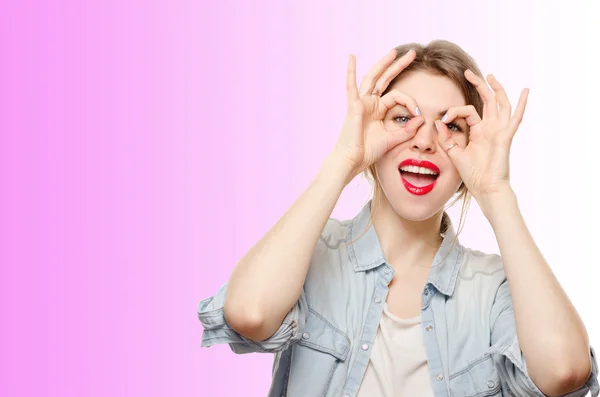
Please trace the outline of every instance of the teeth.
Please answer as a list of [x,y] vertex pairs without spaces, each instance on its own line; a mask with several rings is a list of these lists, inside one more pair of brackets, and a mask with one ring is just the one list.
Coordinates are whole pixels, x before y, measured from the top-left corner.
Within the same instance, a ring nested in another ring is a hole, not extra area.
[[427,168],[409,165],[408,166],[404,166],[399,169],[402,171],[414,173],[424,174],[437,175],[437,173]]

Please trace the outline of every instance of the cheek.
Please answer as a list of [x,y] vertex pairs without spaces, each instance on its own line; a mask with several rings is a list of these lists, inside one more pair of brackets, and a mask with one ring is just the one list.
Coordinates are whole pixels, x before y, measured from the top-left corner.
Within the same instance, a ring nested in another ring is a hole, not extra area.
[[467,145],[469,141],[468,137],[467,139],[467,135],[468,134],[460,132],[462,133],[454,133],[452,138],[461,148],[465,148]]
[[392,168],[389,159],[385,156],[381,158],[374,164],[374,166],[377,173],[380,177],[383,173],[388,172]]
[[452,165],[452,167],[448,169],[448,175],[450,180],[454,183],[460,183],[462,180],[458,171]]
[[379,177],[392,175],[394,172],[398,172],[395,168],[397,160],[397,155],[402,149],[400,145],[384,154],[374,165],[377,173]]
[[444,168],[444,172],[446,177],[444,178],[449,188],[454,189],[454,187],[458,188],[462,182],[462,179],[458,171],[451,162],[447,163]]
[[375,164],[378,171],[380,168],[387,167],[391,165],[397,160],[397,156],[406,148],[407,144],[406,142],[394,147],[387,151]]

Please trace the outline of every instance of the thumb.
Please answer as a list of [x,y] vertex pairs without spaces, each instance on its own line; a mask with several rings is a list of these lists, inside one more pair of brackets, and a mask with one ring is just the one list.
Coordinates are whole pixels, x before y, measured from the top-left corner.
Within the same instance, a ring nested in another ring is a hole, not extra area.
[[422,116],[418,116],[410,119],[408,123],[406,124],[405,129],[407,133],[411,136],[415,134],[416,134],[417,131],[425,121],[425,118]]
[[416,133],[419,128],[425,121],[424,116],[418,116],[410,119],[403,128],[401,128],[393,132],[390,138],[390,147],[395,146],[407,141],[413,137]]
[[459,162],[461,157],[463,153],[463,149],[454,141],[450,132],[447,127],[447,125],[439,120],[435,120],[435,125],[438,135],[438,142],[440,146],[446,153],[455,165]]

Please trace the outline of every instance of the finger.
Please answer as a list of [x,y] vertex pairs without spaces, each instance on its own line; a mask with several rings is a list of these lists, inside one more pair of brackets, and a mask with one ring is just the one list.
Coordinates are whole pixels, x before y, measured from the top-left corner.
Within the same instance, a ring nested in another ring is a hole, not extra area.
[[467,106],[453,107],[449,108],[448,110],[441,120],[444,123],[449,123],[453,121],[457,118],[464,118],[470,128],[482,121],[474,106],[472,105],[465,105]]
[[485,81],[474,73],[468,69],[464,73],[465,77],[477,90],[484,104],[483,115],[484,118],[495,118],[497,115],[497,105],[495,97],[491,90],[488,87]]
[[391,109],[395,106],[399,104],[405,107],[415,116],[420,116],[420,111],[415,100],[410,96],[398,90],[394,89],[389,92],[381,98],[381,102],[385,107],[384,113]]
[[501,120],[507,122],[510,118],[512,111],[509,99],[503,87],[494,76],[491,74],[489,74],[487,80],[490,86],[494,92],[498,105],[498,115]]
[[442,149],[443,149],[453,162],[456,162],[459,158],[463,151],[463,149],[453,140],[452,135],[448,129],[446,125],[439,120],[435,120],[435,126],[438,133],[438,143]]
[[425,121],[424,117],[418,116],[410,119],[403,128],[391,132],[391,135],[388,144],[387,150],[388,150],[410,139],[415,135],[419,128]]
[[509,126],[513,136],[518,128],[523,118],[526,106],[529,93],[529,89],[525,88],[521,93],[514,113],[510,121]]
[[425,120],[426,119],[422,116],[412,117],[405,125],[405,130],[410,134],[416,134],[417,130],[424,124]]
[[392,80],[400,74],[416,57],[416,52],[412,49],[405,54],[397,60],[390,66],[383,73],[376,82],[374,88],[374,92],[381,94],[386,90]]
[[347,76],[346,85],[347,97],[349,103],[359,98],[357,85],[356,80],[356,58],[352,53],[349,58],[347,70]]
[[394,60],[396,56],[396,51],[397,50],[393,49],[384,57],[366,74],[361,83],[359,91],[359,95],[369,95],[372,93],[376,81],[379,77],[388,67]]

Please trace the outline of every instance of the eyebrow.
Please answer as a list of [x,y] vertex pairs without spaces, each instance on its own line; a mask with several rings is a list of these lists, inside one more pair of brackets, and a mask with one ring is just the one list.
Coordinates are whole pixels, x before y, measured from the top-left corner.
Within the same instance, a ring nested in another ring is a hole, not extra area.
[[[448,109],[447,110],[443,110],[438,112],[438,117],[441,117],[447,113]],[[400,104],[396,104],[396,106],[399,106],[408,110],[407,106]]]
[[[438,112],[437,115],[439,118],[443,117],[448,111],[450,109],[446,109]],[[406,106],[399,104],[396,105],[404,108],[408,110],[406,107]],[[462,119],[461,117],[460,119]]]
[[[438,117],[442,117],[447,113],[449,109],[446,109],[448,110],[438,112]],[[456,122],[461,121],[459,120],[464,120],[464,117],[456,117]]]

